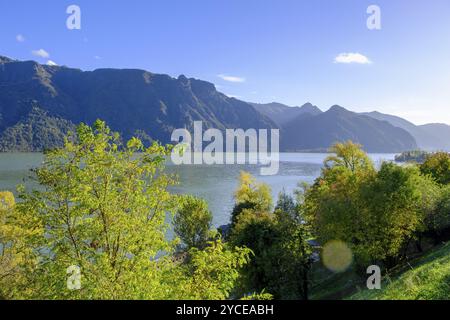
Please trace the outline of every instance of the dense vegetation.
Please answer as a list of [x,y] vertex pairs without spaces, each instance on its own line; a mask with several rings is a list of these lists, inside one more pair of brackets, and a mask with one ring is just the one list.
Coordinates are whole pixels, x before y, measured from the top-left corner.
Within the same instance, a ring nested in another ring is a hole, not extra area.
[[35,105],[26,117],[13,126],[9,127],[0,134],[0,152],[14,151],[19,152],[37,152],[42,151],[48,148],[61,148],[64,144],[64,139],[69,131],[75,131],[76,126],[69,121],[56,117],[49,116],[47,112]]
[[[250,249],[229,246],[219,239],[211,240],[203,251],[193,247],[189,252],[189,259],[181,263],[173,257],[177,242],[166,240],[166,232],[169,226],[166,222],[166,214],[177,210],[180,198],[167,192],[167,187],[175,182],[172,177],[163,173],[164,159],[170,149],[156,143],[145,149],[140,140],[134,137],[125,146],[120,143],[119,135],[111,132],[103,122],[97,121],[93,129],[83,124],[78,128],[76,136],[67,138],[64,148],[49,151],[42,166],[35,171],[37,181],[42,188],[28,193],[23,187],[19,188],[19,200],[16,204],[10,192],[3,193],[0,211],[0,297],[8,299],[224,299],[230,296],[239,275],[238,270],[250,260]],[[81,272],[81,290],[69,290],[67,286],[68,274],[79,267]]]
[[[376,263],[387,274],[449,239],[450,231],[450,155],[443,153],[431,155],[424,164],[400,166],[384,162],[378,170],[359,146],[351,142],[334,144],[318,179],[311,186],[303,185],[292,195],[282,192],[274,205],[269,186],[259,182],[248,173],[242,172],[228,232],[219,233],[211,228],[212,216],[205,201],[188,195],[174,195],[167,190],[169,186],[177,183],[176,178],[164,172],[165,158],[172,149],[154,142],[147,148],[136,136],[125,143],[100,120],[94,126],[80,125],[74,135],[67,135],[62,148],[47,151],[42,166],[33,171],[40,188],[31,191],[19,186],[17,202],[9,191],[0,193],[0,298],[11,299],[196,299],[304,299],[330,297],[332,293],[320,294],[329,288],[321,275],[334,279],[347,279],[340,275],[355,274],[357,279],[365,277],[367,267]],[[396,295],[402,282],[392,282],[380,297],[391,298],[449,298],[447,244],[432,265],[415,271],[438,291],[435,295]],[[78,269],[81,273],[80,286],[72,290],[68,285]],[[166,233],[172,225],[177,238],[167,240]],[[345,292],[354,292],[360,283],[356,281],[351,287],[344,286]],[[340,281],[331,283],[335,291],[339,291]],[[168,216],[173,218],[173,224],[168,223]]]
[[450,184],[450,154],[443,152],[439,152],[432,155],[433,156],[428,156],[423,164],[421,164],[420,169],[424,175],[428,175],[432,177],[435,181],[442,185]]
[[311,264],[311,250],[307,241],[310,237],[307,228],[303,224],[297,208],[298,204],[288,195],[282,193],[274,211],[269,186],[257,182],[248,173],[241,173],[240,186],[236,192],[236,202],[232,218],[232,228],[229,240],[234,246],[251,248],[253,255],[251,261],[242,269],[242,280],[237,292],[258,292],[267,291],[278,299],[306,299],[308,295],[308,274]]

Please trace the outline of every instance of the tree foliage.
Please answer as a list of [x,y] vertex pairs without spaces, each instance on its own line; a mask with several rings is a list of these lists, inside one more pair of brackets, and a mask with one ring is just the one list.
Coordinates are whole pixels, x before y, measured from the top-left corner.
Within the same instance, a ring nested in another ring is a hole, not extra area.
[[430,206],[430,208],[427,212],[426,219],[425,217],[426,231],[431,234],[435,241],[438,243],[445,239],[442,238],[446,231],[450,230],[450,186],[446,185],[439,189],[437,197],[435,194],[434,206]]
[[[146,149],[137,137],[122,145],[119,135],[110,131],[104,122],[98,120],[92,128],[86,125],[79,125],[76,136],[68,137],[63,148],[47,152],[42,166],[34,171],[39,188],[28,193],[23,187],[19,188],[19,201],[14,205],[9,194],[2,194],[3,204],[0,209],[0,239],[3,256],[12,257],[0,261],[3,271],[11,273],[11,277],[2,277],[0,294],[9,293],[7,298],[46,299],[192,299],[227,298],[237,278],[238,270],[248,261],[249,251],[244,248],[230,248],[218,240],[203,250],[192,250],[190,262],[180,262],[173,258],[176,240],[168,241],[165,234],[169,227],[166,221],[167,213],[175,211],[177,198],[167,190],[175,182],[174,178],[164,173],[164,161],[170,149],[155,142]],[[68,282],[73,274],[67,274],[70,266],[79,267],[81,288],[68,287]]]
[[182,299],[188,297],[192,299],[204,299],[223,300],[228,298],[233,291],[240,274],[240,268],[250,262],[251,252],[248,248],[236,247],[230,249],[228,245],[219,240],[212,242],[203,251],[193,247],[190,252],[191,259],[188,265],[184,266],[185,270],[184,274],[186,285],[182,286],[183,294],[179,296]]
[[197,248],[201,249],[206,246],[209,235],[212,222],[212,213],[208,210],[208,205],[205,200],[199,199],[192,196],[185,196],[181,198],[181,203],[180,207],[175,215],[173,225],[174,223],[174,231],[183,242],[188,250],[192,248]]
[[357,253],[366,261],[383,260],[395,258],[408,241],[414,237],[416,232],[423,229],[425,201],[428,195],[419,186],[425,179],[420,174],[416,167],[403,167],[390,163],[383,163],[375,178],[362,187],[362,191],[363,215],[366,219],[365,235],[362,234],[361,241],[357,248]]
[[15,207],[16,205],[14,196],[10,191],[0,192],[0,299],[10,299],[21,293],[27,291],[27,279],[26,275],[34,271],[37,261],[36,256],[29,244],[37,235],[42,235],[43,230],[37,219],[28,221],[26,216],[16,214]]
[[373,164],[372,162],[365,152],[361,149],[361,145],[356,144],[351,141],[344,143],[336,143],[330,148],[330,152],[335,155],[328,156],[325,160],[324,164],[326,168],[343,168],[355,173],[362,171],[373,171]]
[[[232,229],[230,240],[233,245],[249,247],[253,253],[250,263],[243,268],[242,275],[241,292],[268,292],[276,298],[283,299],[306,299],[308,295],[308,274],[311,262],[311,250],[307,242],[308,238],[308,232],[298,218],[296,205],[291,197],[282,192],[275,211],[273,213],[268,201],[260,201],[261,205],[243,209]],[[241,174],[241,183],[237,195],[248,194],[241,190],[250,190],[255,193],[254,189],[248,188],[247,182],[251,180],[254,185],[255,179],[247,174]],[[259,185],[261,194],[257,199],[268,199],[264,191],[269,189]],[[243,199],[237,196],[237,200]]]
[[365,153],[352,143],[336,145],[333,149],[337,155],[328,158],[321,175],[305,194],[304,210],[307,221],[312,225],[320,243],[324,244],[333,240],[344,241],[352,250],[358,264],[365,265],[370,262],[383,261],[396,257],[404,246],[422,226],[423,217],[426,209],[424,203],[428,194],[421,184],[426,180],[415,167],[401,167],[391,163],[383,163],[378,173]]
[[231,220],[232,225],[235,225],[241,213],[246,210],[251,210],[257,212],[268,212],[272,210],[273,206],[271,191],[270,187],[266,184],[257,182],[255,178],[250,174],[246,172],[240,172],[239,186],[235,193],[235,205],[233,209]]
[[450,183],[450,154],[445,152],[438,152],[427,157],[424,163],[419,167],[424,175],[429,175],[435,179],[439,183],[443,185]]

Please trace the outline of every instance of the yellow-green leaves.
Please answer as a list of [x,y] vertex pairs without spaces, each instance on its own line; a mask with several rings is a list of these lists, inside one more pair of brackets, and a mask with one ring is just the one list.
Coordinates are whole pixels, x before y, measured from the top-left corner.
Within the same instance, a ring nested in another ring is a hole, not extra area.
[[212,221],[212,213],[209,211],[207,202],[201,199],[196,198],[192,196],[180,197],[181,204],[175,215],[173,223],[175,232],[181,239],[187,248],[187,249],[194,248],[205,248],[210,232]]
[[450,154],[446,152],[439,152],[428,156],[425,161],[420,167],[422,174],[429,175],[439,183],[445,185],[450,183]]
[[34,218],[27,214],[22,214],[16,210],[15,200],[12,192],[0,192],[0,298],[12,298],[19,294],[28,290],[27,285],[29,276],[35,269],[37,258],[34,250],[38,247],[39,243],[37,239],[42,237],[43,231],[39,219]]
[[[18,188],[20,200],[15,204],[11,193],[0,193],[0,274],[0,290],[0,297],[27,299],[224,299],[228,297],[238,276],[238,269],[248,261],[248,249],[230,249],[219,241],[203,245],[204,250],[191,251],[191,261],[177,262],[173,257],[177,240],[169,241],[166,236],[169,225],[166,218],[168,213],[173,213],[177,207],[179,198],[169,192],[168,187],[175,183],[175,179],[164,172],[165,160],[171,149],[155,142],[147,149],[137,137],[122,145],[119,135],[113,132],[101,121],[97,121],[92,128],[84,124],[79,125],[76,137],[67,138],[64,148],[47,151],[43,164],[34,171],[39,188],[30,191],[22,187]],[[205,203],[200,200],[192,200],[188,210],[195,213],[189,223],[193,225],[200,219],[205,218],[200,240],[206,242],[205,235],[209,230],[210,216]],[[69,285],[73,277],[77,277],[77,286]]]
[[337,155],[328,157],[321,175],[316,181],[306,192],[303,207],[306,219],[314,228],[320,242],[324,244],[334,240],[340,240],[349,246],[355,256],[355,260],[360,266],[375,261],[384,261],[397,257],[408,241],[414,238],[416,232],[421,230],[426,211],[432,210],[436,190],[436,186],[425,177],[421,176],[419,170],[414,167],[403,167],[390,163],[383,163],[379,171],[375,171],[373,165],[366,154],[354,143],[336,144],[332,149]]
[[335,167],[333,168],[341,167],[349,170],[353,172],[360,170],[374,170],[373,163],[365,152],[361,149],[361,145],[356,144],[350,141],[344,143],[336,143],[330,148],[330,152],[336,154],[327,157],[324,163],[326,168]]

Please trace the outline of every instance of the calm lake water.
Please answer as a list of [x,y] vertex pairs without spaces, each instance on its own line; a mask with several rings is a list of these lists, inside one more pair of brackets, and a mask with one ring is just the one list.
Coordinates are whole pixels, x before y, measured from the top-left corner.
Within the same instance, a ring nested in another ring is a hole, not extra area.
[[[214,216],[213,223],[216,227],[228,223],[233,204],[233,192],[237,187],[240,170],[250,171],[260,181],[268,183],[271,187],[275,198],[283,189],[290,193],[297,187],[298,183],[303,182],[311,183],[318,177],[324,160],[328,154],[304,153],[281,153],[280,157],[279,170],[278,174],[273,176],[260,176],[260,166],[252,165],[191,165],[177,166],[170,164],[167,167],[168,172],[179,174],[180,184],[172,188],[174,192],[192,194],[206,199]],[[29,177],[31,168],[39,166],[43,159],[43,155],[38,153],[0,153],[0,190],[15,190],[16,185],[23,183],[31,187]],[[396,154],[370,154],[371,158],[378,165],[385,161],[393,161]]]

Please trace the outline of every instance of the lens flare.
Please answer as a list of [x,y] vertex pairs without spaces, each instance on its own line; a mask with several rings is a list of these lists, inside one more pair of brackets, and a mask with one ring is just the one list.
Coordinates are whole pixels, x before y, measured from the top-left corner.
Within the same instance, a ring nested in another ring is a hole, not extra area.
[[337,240],[333,240],[325,244],[322,251],[322,261],[326,268],[334,272],[338,273],[343,272],[347,270],[351,264],[353,260],[353,255],[351,249],[344,242]]

